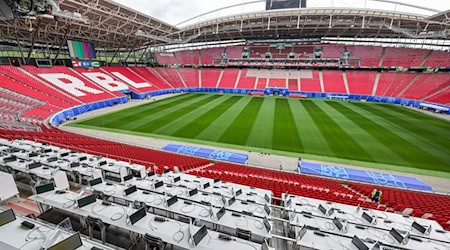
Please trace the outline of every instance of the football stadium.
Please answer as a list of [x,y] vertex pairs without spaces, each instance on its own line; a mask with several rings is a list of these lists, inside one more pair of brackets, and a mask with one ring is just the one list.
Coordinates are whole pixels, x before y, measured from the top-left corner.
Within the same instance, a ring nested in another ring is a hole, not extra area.
[[450,3],[438,0],[427,2],[394,0],[334,1],[292,0],[218,1],[144,0],[0,0],[0,249],[33,250],[112,250],[221,249],[258,250],[337,249],[350,250],[427,249],[450,250]]

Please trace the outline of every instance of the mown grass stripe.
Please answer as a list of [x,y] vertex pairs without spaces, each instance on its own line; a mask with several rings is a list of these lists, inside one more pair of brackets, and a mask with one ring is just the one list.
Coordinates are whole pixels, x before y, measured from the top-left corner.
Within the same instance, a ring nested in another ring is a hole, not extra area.
[[393,111],[402,116],[408,118],[415,118],[415,120],[420,122],[427,123],[431,125],[434,125],[433,128],[437,127],[442,128],[442,131],[438,131],[440,132],[444,132],[444,131],[449,133],[448,129],[450,125],[450,123],[448,120],[440,119],[431,115],[421,113],[421,112],[413,110],[403,107],[395,105],[385,104],[379,104],[375,106],[386,109],[390,111]]
[[321,109],[312,101],[306,100],[301,101],[301,103],[307,111],[323,135],[329,145],[334,151],[336,156],[348,159],[353,159],[363,161],[369,161],[374,162],[373,158],[364,150],[325,112]]
[[320,131],[314,122],[309,114],[297,99],[290,99],[289,103],[297,129],[302,137],[301,137],[305,153],[312,154],[332,156],[336,155],[333,150],[332,150]]
[[219,117],[225,112],[233,105],[243,97],[239,96],[229,96],[224,98],[221,102],[214,105],[208,104],[209,109],[205,112],[199,117],[193,121],[183,126],[170,135],[174,136],[186,138],[195,138],[205,129],[209,126]]
[[186,125],[199,119],[202,115],[218,105],[232,97],[230,96],[222,96],[218,98],[217,98],[206,104],[196,109],[196,112],[192,112],[185,115],[180,116],[172,121],[168,123],[154,131],[153,130],[153,134],[158,134],[171,135],[182,127]]
[[262,105],[260,109],[253,125],[249,136],[247,140],[246,145],[253,147],[257,147],[261,148],[268,149],[272,148],[272,142],[273,136],[267,133],[267,131],[273,131],[275,115],[275,98],[264,98]]
[[263,98],[253,98],[242,110],[238,116],[234,120],[227,129],[222,135],[219,140],[219,142],[231,144],[244,145],[246,142],[250,133],[249,126],[250,128],[253,126],[254,122],[263,102]]
[[378,140],[376,141],[366,141],[366,143],[370,145],[374,151],[378,151],[379,156],[377,161],[382,163],[393,164],[398,164],[398,162],[404,162],[403,166],[411,166],[417,163],[416,157],[422,159],[426,159],[430,157],[433,157],[402,138],[383,127],[377,124],[371,119],[364,116],[356,112],[342,103],[334,102],[325,102],[331,107],[338,112],[345,116],[356,124],[362,129]]
[[[286,99],[276,99],[276,111],[275,116],[274,127],[272,133],[273,140],[272,149],[285,151],[292,152],[303,152],[303,145],[301,140],[300,135],[296,127],[290,106]],[[271,133],[268,130],[267,133]]]
[[430,141],[425,139],[427,135],[420,135],[412,132],[405,129],[398,124],[403,121],[394,119],[395,117],[388,113],[382,112],[375,108],[368,108],[364,105],[362,106],[356,103],[350,104],[356,112],[363,114],[368,114],[373,116],[372,120],[378,124],[382,126],[406,140],[420,148],[424,151],[435,157],[433,158],[428,158],[428,163],[423,163],[420,156],[414,156],[415,162],[413,166],[418,167],[418,163],[425,164],[431,169],[442,171],[450,172],[450,148],[440,147]]
[[113,112],[90,119],[78,122],[78,124],[88,125],[93,126],[101,126],[105,127],[116,128],[125,124],[125,123],[132,122],[142,117],[142,113],[153,112],[160,112],[166,109],[183,102],[189,100],[201,97],[203,95],[195,94],[186,94],[184,95],[170,98],[159,101],[155,103],[150,103]]
[[175,111],[168,113],[160,118],[147,123],[138,127],[134,129],[134,131],[145,132],[151,133],[157,129],[174,120],[183,115],[185,115],[191,112],[195,112],[197,108],[202,106],[208,103],[217,98],[221,98],[219,97],[221,96],[209,95],[204,98],[188,105],[183,105],[183,107],[178,109]]
[[[432,122],[428,122],[430,117],[427,115],[418,113],[422,116],[415,116],[418,114],[412,114],[408,112],[419,113],[417,112],[406,108],[398,107],[393,109],[385,105],[380,105],[373,108],[379,110],[384,114],[388,114],[391,122],[396,121],[398,125],[414,134],[419,135],[424,139],[428,140],[431,143],[435,143],[438,147],[450,148],[450,140],[442,140],[442,138],[450,138],[450,122],[446,121],[442,120],[437,123]],[[446,122],[446,126],[441,126],[442,124]],[[418,117],[424,118],[419,120]],[[404,110],[397,109],[399,108]]]
[[163,117],[169,113],[179,110],[179,109],[196,102],[200,100],[206,99],[209,95],[200,95],[191,99],[185,100],[181,102],[175,104],[161,110],[157,109],[157,110],[142,112],[140,113],[140,117],[136,117],[134,121],[127,120],[127,122],[124,122],[123,125],[116,127],[119,129],[127,130],[131,130],[133,131],[137,128],[145,124],[150,123],[155,120],[159,119]]
[[213,122],[200,133],[195,139],[200,140],[204,140],[209,141],[218,142],[222,135],[236,118],[240,113],[245,106],[251,101],[253,97],[245,96],[241,96],[243,97],[234,104],[225,112],[224,112]]

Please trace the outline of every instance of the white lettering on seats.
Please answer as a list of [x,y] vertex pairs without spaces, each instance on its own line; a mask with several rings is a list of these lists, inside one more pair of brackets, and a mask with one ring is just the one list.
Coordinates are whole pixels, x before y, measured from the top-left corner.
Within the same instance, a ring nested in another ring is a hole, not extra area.
[[38,76],[67,92],[77,97],[86,96],[86,92],[93,94],[99,94],[103,93],[103,91],[86,86],[83,81],[73,76],[67,74],[61,73],[50,73],[46,74],[38,74]]
[[117,81],[116,81],[111,77],[106,74],[99,72],[91,72],[87,73],[81,73],[92,81],[98,84],[108,90],[113,92],[116,91],[127,90],[130,88],[125,84],[121,82]]
[[118,72],[111,72],[112,74],[133,87],[138,88],[142,88],[151,87],[151,84],[147,83],[148,82],[137,83],[133,81],[125,76]]

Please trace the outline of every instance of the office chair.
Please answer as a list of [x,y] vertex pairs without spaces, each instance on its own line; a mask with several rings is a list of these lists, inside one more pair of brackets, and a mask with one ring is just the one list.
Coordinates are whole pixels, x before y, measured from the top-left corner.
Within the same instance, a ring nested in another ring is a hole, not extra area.
[[191,218],[183,216],[179,216],[178,219],[179,221],[183,223],[190,224],[191,220]]
[[252,233],[251,231],[238,228],[236,230],[236,237],[249,241],[250,241],[252,237]]
[[165,249],[165,245],[161,238],[152,236],[146,233],[143,238],[143,239],[145,242],[145,250],[149,250],[149,246],[150,248],[150,250],[163,250]]
[[99,231],[101,234],[101,239],[103,244],[107,243],[106,242],[106,231],[109,225],[104,224],[102,220],[101,219],[89,216],[86,219],[86,221],[88,228],[89,237],[92,241],[94,230]]

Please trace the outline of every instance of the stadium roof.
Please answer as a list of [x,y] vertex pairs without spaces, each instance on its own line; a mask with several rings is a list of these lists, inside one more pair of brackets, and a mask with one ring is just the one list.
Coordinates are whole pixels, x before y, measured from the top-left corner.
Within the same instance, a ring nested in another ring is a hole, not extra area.
[[422,15],[381,10],[342,8],[313,8],[270,11],[262,11],[226,16],[205,21],[181,28],[176,27],[142,13],[108,0],[59,0],[60,8],[67,11],[76,12],[88,17],[89,23],[62,18],[56,20],[44,18],[31,19],[17,18],[7,21],[0,21],[0,40],[14,43],[18,40],[27,45],[32,41],[36,43],[59,47],[64,46],[66,39],[91,41],[99,48],[113,49],[118,48],[140,48],[147,45],[156,45],[195,42],[202,42],[244,39],[292,39],[316,37],[345,37],[374,38],[449,39],[450,31],[450,23],[447,16],[449,11],[443,12],[430,17]]

